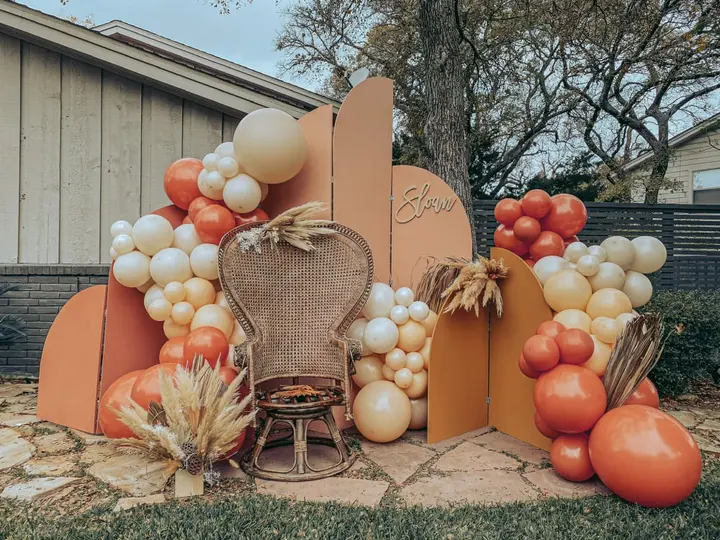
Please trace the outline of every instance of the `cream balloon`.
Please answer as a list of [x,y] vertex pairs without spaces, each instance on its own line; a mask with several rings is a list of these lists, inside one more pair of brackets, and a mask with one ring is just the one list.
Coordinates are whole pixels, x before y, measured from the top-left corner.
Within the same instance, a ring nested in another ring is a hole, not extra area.
[[172,247],[180,249],[189,256],[196,247],[202,244],[202,241],[198,235],[193,223],[180,225],[175,231]]
[[112,246],[109,251],[109,254],[111,258],[113,261],[117,259],[119,255]]
[[380,317],[388,318],[391,310],[395,303],[395,293],[391,287],[383,283],[374,283],[372,287],[367,301],[363,310],[363,315],[369,320]]
[[364,356],[372,355],[373,353],[368,347],[364,340],[364,336],[365,330],[369,321],[365,318],[360,318],[353,321],[346,333],[347,337],[359,341],[361,346],[361,355]]
[[135,245],[133,240],[131,236],[127,234],[120,234],[113,238],[112,247],[118,255],[123,255],[129,253],[135,249]]
[[164,335],[165,333],[166,338],[171,339],[175,337],[183,337],[190,333],[190,325],[178,325],[170,318],[165,321],[163,325]]
[[216,191],[223,190],[226,184],[226,180],[224,176],[218,171],[210,171],[204,179],[205,184],[207,185],[210,190]]
[[622,329],[621,325],[615,319],[607,317],[598,317],[592,321],[591,328],[591,334],[597,337],[601,341],[607,344],[611,345],[615,343]]
[[411,318],[416,321],[421,322],[425,320],[429,315],[430,311],[428,305],[424,302],[419,301],[415,301],[408,307],[408,311]]
[[192,271],[197,276],[209,280],[213,280],[218,279],[219,274],[218,265],[218,257],[219,249],[217,245],[211,244],[201,244],[194,249],[190,255],[190,263]]
[[141,286],[136,288],[138,291],[144,294],[154,285],[154,281],[151,279]]
[[220,159],[230,157],[235,158],[234,146],[233,142],[228,141],[222,143],[216,148],[214,152],[218,157]]
[[427,334],[423,325],[417,321],[411,320],[399,327],[399,336],[397,346],[407,353],[408,352],[417,352],[424,346]]
[[164,289],[158,285],[154,284],[145,292],[144,297],[144,306],[146,311],[150,304],[155,300],[159,299],[164,298]]
[[432,342],[432,337],[427,337],[423,346],[419,352],[422,356],[424,360],[424,369],[429,370],[430,355]]
[[196,311],[206,305],[215,303],[216,291],[211,282],[205,279],[197,277],[195,277],[186,281],[183,285],[185,292],[185,301],[189,302],[194,307]]
[[407,368],[403,368],[395,372],[394,379],[395,384],[401,389],[405,389],[409,388],[412,384],[413,380],[413,372]]
[[217,170],[219,158],[216,153],[210,153],[206,154],[202,161],[204,169],[208,171],[208,172]]
[[395,371],[390,368],[387,364],[384,364],[382,368],[382,374],[385,379],[385,380],[394,382]]
[[565,269],[568,263],[568,261],[561,257],[557,256],[548,256],[542,258],[537,261],[533,268],[534,272],[542,284],[544,285],[550,277]]
[[372,355],[370,356],[364,357],[354,363],[355,373],[352,378],[356,385],[361,388],[373,382],[384,380],[382,371],[383,367],[383,362],[378,356]]
[[250,212],[256,209],[261,201],[262,195],[262,191],[257,181],[253,178],[244,174],[240,174],[228,180],[224,186],[223,195],[223,200],[229,209],[242,214]]
[[234,177],[238,174],[239,170],[239,166],[237,161],[232,157],[224,157],[218,161],[217,165],[217,169],[220,174],[226,178],[230,178]]
[[368,440],[378,443],[386,443],[397,439],[408,429],[412,416],[412,410],[409,398],[404,392],[393,383],[388,381],[375,381],[362,388],[356,396],[353,407],[353,413],[357,429]]
[[606,288],[622,289],[625,279],[625,272],[616,264],[612,262],[602,262],[599,266],[598,272],[592,276],[588,278],[588,280],[594,292]]
[[246,335],[240,324],[237,320],[233,320],[233,330],[228,340],[230,345],[234,345],[235,346],[240,345],[246,341]]
[[197,182],[198,188],[202,195],[211,199],[219,201],[223,199],[223,189],[213,189],[209,186],[208,181],[208,175],[210,174],[207,170],[203,169],[199,174]]
[[410,288],[406,287],[400,287],[395,293],[395,300],[397,304],[405,307],[409,307],[414,301],[414,292]]
[[568,329],[580,329],[589,333],[591,328],[592,319],[585,311],[577,309],[569,309],[556,313],[553,320],[562,324]]
[[394,371],[396,371],[406,367],[407,361],[407,355],[402,349],[398,348],[394,348],[385,355],[385,362],[388,366],[388,367]]
[[214,304],[208,304],[197,309],[190,326],[191,331],[201,327],[211,326],[216,328],[223,332],[227,337],[231,337],[234,327],[234,319],[228,311]]
[[133,227],[128,221],[120,220],[115,222],[111,225],[110,232],[113,239],[120,235],[131,235]]
[[416,352],[407,353],[406,369],[407,368],[413,373],[417,373],[425,368],[425,359],[420,353]]
[[185,290],[182,283],[178,282],[170,282],[164,287],[163,292],[165,298],[171,303],[177,303],[183,301],[185,297]]
[[620,334],[624,330],[626,325],[632,320],[639,315],[632,313],[623,313],[616,317],[616,321],[620,327]]
[[139,251],[131,251],[133,252],[118,256],[113,265],[112,272],[116,280],[123,286],[133,288],[141,286],[147,282],[151,277],[151,261],[149,256]]
[[559,312],[568,309],[579,309],[584,310],[592,294],[592,290],[590,284],[586,278],[578,272],[571,270],[562,270],[548,279],[545,283],[543,290],[545,299],[547,303],[554,311]]
[[427,371],[423,369],[419,372],[413,375],[413,381],[410,387],[404,390],[407,396],[412,399],[416,399],[422,397],[427,394],[428,384],[428,375]]
[[369,321],[364,333],[364,341],[370,350],[378,354],[384,354],[396,347],[399,337],[398,327],[389,318],[379,317]]
[[582,255],[579,259],[576,264],[576,270],[584,276],[589,277],[596,275],[599,271],[600,267],[600,262],[596,256],[590,255]]
[[195,310],[191,303],[185,302],[179,302],[172,306],[171,318],[174,322],[179,325],[187,325],[191,323],[195,314]]
[[566,265],[566,270],[577,271],[577,265],[574,263],[568,261],[568,262]]
[[265,200],[269,194],[269,187],[268,185],[263,183],[259,183],[261,190],[262,195],[261,198],[261,202],[265,201]]
[[297,175],[305,164],[307,149],[305,137],[301,127],[294,118],[285,112],[274,109],[258,109],[245,116],[240,122],[234,135],[234,151],[237,160],[252,177],[266,184],[276,184],[285,182]]
[[133,227],[132,236],[136,248],[147,255],[152,256],[164,249],[168,248],[172,245],[174,238],[174,231],[172,226],[168,220],[161,216],[153,214],[149,214],[138,219]]
[[231,311],[231,309],[228,302],[226,297],[223,291],[217,291],[216,294],[215,299],[213,303],[220,306],[229,311]]
[[648,236],[644,236],[633,239],[632,243],[635,249],[636,257],[630,269],[633,271],[648,274],[658,271],[665,263],[667,259],[667,251],[664,245],[659,239]]
[[153,301],[148,307],[147,311],[151,318],[156,321],[164,321],[170,318],[173,306],[165,298],[161,298]]
[[434,330],[438,320],[438,316],[435,312],[431,310],[428,316],[422,323],[425,328],[428,337],[432,337]]
[[605,373],[612,350],[610,346],[602,341],[595,335],[590,335],[594,343],[594,350],[590,359],[582,365],[594,373],[599,377],[602,377]]
[[607,254],[607,261],[614,263],[624,270],[629,269],[634,262],[636,255],[635,248],[631,241],[624,237],[618,236],[611,236],[600,244]]
[[390,318],[395,324],[400,325],[404,324],[410,319],[410,315],[407,307],[400,305],[396,305],[391,309],[390,314]]
[[567,246],[564,253],[563,258],[573,263],[577,263],[579,259],[583,256],[588,254],[588,247],[584,243],[580,242],[573,242]]
[[164,286],[173,281],[178,281],[183,283],[193,277],[189,256],[183,251],[177,248],[165,248],[155,254],[150,263],[150,273],[154,281],[159,285]]
[[630,300],[626,294],[616,289],[612,289],[608,288],[599,290],[593,294],[588,303],[586,309],[587,314],[593,319],[600,317],[608,317],[614,319],[619,315],[623,313],[630,313],[632,310],[632,305]]
[[411,420],[408,429],[413,430],[419,430],[427,427],[428,415],[428,402],[427,397],[416,399],[410,399],[411,407]]
[[641,307],[647,304],[651,299],[653,292],[653,287],[651,281],[642,273],[632,271],[628,271],[626,274],[626,279],[622,291],[627,295],[631,302],[633,308]]
[[600,263],[604,263],[607,259],[607,255],[604,249],[600,246],[595,246],[588,247],[588,254],[597,258]]

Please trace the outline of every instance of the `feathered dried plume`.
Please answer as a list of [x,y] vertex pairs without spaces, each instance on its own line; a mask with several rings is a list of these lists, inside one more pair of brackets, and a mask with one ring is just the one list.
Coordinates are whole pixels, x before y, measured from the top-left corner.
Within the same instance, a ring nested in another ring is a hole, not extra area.
[[644,378],[646,378],[658,362],[665,344],[664,327],[661,316],[652,313],[638,316],[628,323],[618,340],[611,354],[603,381],[606,389],[608,405],[607,410],[621,406],[637,388]]
[[139,439],[121,439],[114,441],[119,447],[131,451],[138,451],[156,459],[168,460],[169,467],[185,468],[194,475],[209,469],[213,462],[226,455],[235,447],[238,437],[255,418],[255,411],[248,414],[246,410],[251,400],[250,395],[238,403],[238,390],[245,377],[245,371],[238,375],[228,387],[219,375],[219,363],[214,370],[200,357],[196,357],[192,367],[188,370],[179,364],[174,376],[170,377],[160,372],[160,392],[162,404],[151,402],[148,412],[131,399],[130,406],[114,411],[122,422],[129,427]]
[[237,234],[239,248],[243,253],[253,249],[259,254],[263,240],[270,239],[275,245],[282,240],[295,247],[307,252],[316,250],[312,242],[312,237],[335,234],[335,230],[327,226],[332,222],[325,220],[311,219],[325,210],[326,204],[319,202],[310,202],[303,205],[289,209],[261,227],[256,227]]
[[416,292],[418,300],[424,301],[430,308],[434,312],[439,313],[443,303],[443,294],[452,284],[457,278],[463,268],[470,264],[470,260],[459,257],[449,257],[442,260],[432,259],[432,263],[425,271],[422,276]]
[[460,307],[467,311],[474,310],[475,314],[479,316],[481,306],[486,307],[491,300],[495,305],[498,318],[502,316],[503,305],[501,292],[497,281],[508,276],[508,270],[502,259],[496,260],[479,256],[477,261],[467,264],[460,270],[459,274],[450,286],[442,293],[441,298],[450,298],[445,311],[453,314]]

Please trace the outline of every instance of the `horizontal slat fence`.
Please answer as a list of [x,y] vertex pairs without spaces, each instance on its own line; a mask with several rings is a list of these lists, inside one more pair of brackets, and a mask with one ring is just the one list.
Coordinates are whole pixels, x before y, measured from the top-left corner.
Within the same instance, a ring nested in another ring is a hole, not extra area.
[[[668,262],[652,279],[657,289],[720,289],[720,205],[662,205],[595,203],[586,203],[589,217],[586,227],[579,235],[580,240],[589,245],[601,243],[607,236],[618,235],[633,238],[646,235],[654,236],[662,240],[668,251]],[[476,223],[478,251],[485,254],[493,244],[493,233],[497,226],[493,213],[496,201],[476,201],[474,209]]]

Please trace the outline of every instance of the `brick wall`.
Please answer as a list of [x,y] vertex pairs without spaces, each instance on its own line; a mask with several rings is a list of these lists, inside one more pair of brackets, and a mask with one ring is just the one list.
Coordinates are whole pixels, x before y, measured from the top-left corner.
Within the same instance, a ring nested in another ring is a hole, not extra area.
[[73,265],[0,265],[0,284],[15,284],[19,286],[18,290],[8,292],[0,298],[0,316],[7,314],[17,314],[26,321],[26,337],[11,346],[0,346],[0,373],[38,374],[41,355],[45,337],[55,317],[64,304],[76,293],[93,285],[106,284],[109,269],[108,265],[79,266]]

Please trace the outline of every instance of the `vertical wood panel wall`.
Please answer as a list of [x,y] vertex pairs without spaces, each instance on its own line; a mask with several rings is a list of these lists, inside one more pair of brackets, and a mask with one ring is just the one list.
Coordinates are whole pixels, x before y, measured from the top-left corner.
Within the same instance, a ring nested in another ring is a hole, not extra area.
[[169,203],[163,189],[163,175],[168,165],[181,157],[201,158],[222,142],[231,140],[239,119],[28,43],[0,33],[0,232],[0,263],[89,264],[109,261],[110,225],[118,219],[133,220]]

